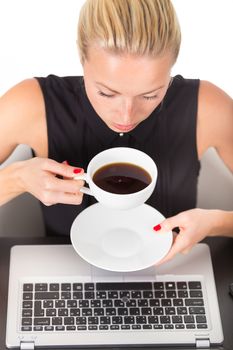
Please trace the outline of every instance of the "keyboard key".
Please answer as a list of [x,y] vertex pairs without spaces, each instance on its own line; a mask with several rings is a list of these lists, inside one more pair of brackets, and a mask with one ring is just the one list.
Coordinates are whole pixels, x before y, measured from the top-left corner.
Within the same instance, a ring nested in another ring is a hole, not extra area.
[[202,298],[203,296],[203,294],[201,290],[191,290],[190,293],[190,297],[195,298]]
[[123,322],[123,317],[119,316],[113,316],[112,319],[112,323],[115,324],[122,324]]
[[164,288],[164,283],[162,282],[154,282],[153,285],[155,290],[163,290]]
[[45,300],[55,299],[59,299],[59,292],[36,292],[35,295],[35,300],[42,300],[47,299]]
[[193,289],[201,289],[201,282],[197,281],[191,281],[193,282],[188,282],[188,285],[190,290]]
[[73,299],[76,299],[74,300],[78,299],[82,300],[84,297],[83,292],[77,291],[79,292],[73,292]]
[[172,303],[171,299],[162,299],[161,302],[161,306],[171,306],[172,304]]
[[76,308],[74,309],[70,309],[70,316],[80,316],[80,309]]
[[166,298],[176,298],[177,296],[176,291],[170,290],[166,292]]
[[99,328],[99,330],[108,330],[109,329],[108,325],[100,325]]
[[121,329],[124,330],[130,330],[130,325],[121,325]]
[[186,324],[186,329],[195,329],[196,328],[195,324]]
[[49,291],[59,291],[59,284],[57,283],[51,283],[49,286]]
[[148,319],[148,323],[151,324],[157,324],[159,321],[158,316],[149,316]]
[[129,314],[133,316],[134,315],[140,315],[140,308],[129,308]]
[[172,324],[165,324],[164,327],[166,329],[174,329],[174,325]]
[[183,321],[182,316],[172,316],[172,323],[182,323]]
[[180,290],[182,289],[187,290],[187,282],[177,282],[177,289],[181,289]]
[[171,323],[171,321],[170,316],[160,316],[160,323],[162,324]]
[[45,318],[34,318],[34,325],[43,325],[45,326],[50,325],[50,318],[46,317],[47,318],[43,317]]
[[74,325],[74,317],[64,317],[64,325]]
[[165,292],[163,291],[155,291],[154,293],[154,297],[158,299],[161,298],[165,298]]
[[195,323],[195,321],[194,316],[189,315],[185,315],[184,318],[184,322],[187,323]]
[[38,291],[48,291],[48,284],[46,283],[36,283],[35,285],[35,289],[36,293]]
[[54,309],[47,309],[46,312],[46,316],[56,316],[56,311],[58,310]]
[[83,325],[87,323],[87,321],[86,317],[76,317],[76,324],[79,325]]
[[204,303],[203,299],[185,299],[185,306],[203,306],[204,304]]
[[64,291],[71,291],[71,284],[69,283],[62,283],[61,286],[61,290]]
[[138,302],[138,307],[144,307],[148,306],[148,300],[146,299],[139,299]]
[[83,290],[83,286],[82,283],[74,283],[73,286],[73,291],[82,291]]
[[165,285],[165,289],[170,290],[175,290],[176,289],[175,284],[175,282],[166,282]]
[[189,313],[192,314],[205,314],[205,310],[204,307],[189,307]]
[[65,307],[65,301],[63,300],[56,300],[55,303],[55,308],[61,308]]
[[22,318],[22,325],[25,326],[31,326],[32,324],[32,318],[31,318],[27,317],[29,318]]
[[33,298],[33,293],[29,292],[24,292],[23,295],[23,300],[32,300]]
[[88,328],[88,330],[93,331],[94,331],[98,330],[98,326],[93,325],[89,325]]
[[84,290],[87,291],[94,291],[95,287],[94,289],[94,283],[85,283],[84,286]]
[[183,299],[173,299],[173,306],[183,306]]
[[33,306],[33,302],[31,301],[23,301],[22,306],[24,309],[28,308],[32,308]]
[[146,316],[136,316],[136,323],[139,324],[146,324],[147,323]]
[[206,317],[207,316],[199,315],[197,316],[196,317],[196,322],[199,323],[206,323],[207,322]]
[[62,325],[62,317],[53,317],[52,320],[52,325]]
[[179,290],[178,293],[178,298],[188,298],[188,291],[183,290]]
[[23,291],[25,292],[29,292],[33,291],[33,284],[31,283],[26,283],[28,284],[24,284],[23,287]]
[[[108,307],[112,307],[113,305],[113,301],[108,299],[104,300],[102,302],[102,307],[105,307],[103,308]],[[124,302],[123,305],[124,307]]]
[[180,315],[184,315],[188,314],[188,311],[186,307],[177,307],[177,314]]
[[134,324],[135,322],[134,316],[125,316],[124,319],[124,324]]
[[92,316],[92,309],[90,308],[83,308],[81,311],[82,316]]
[[109,316],[103,317],[105,316],[101,316],[100,319],[100,324],[110,324],[111,323],[110,320],[111,320]]
[[98,325],[99,323],[99,318],[97,317],[88,317],[88,324],[91,325],[89,324],[94,325]]
[[67,300],[67,308],[76,308],[77,306],[77,301],[75,300]]
[[121,283],[96,283],[96,290],[98,291],[102,291],[110,290],[108,291],[119,290],[128,290],[126,291],[133,290],[152,290],[152,283],[148,282],[129,282],[125,283],[119,282]]
[[177,329],[184,329],[185,328],[184,324],[176,324],[175,327]]
[[22,312],[22,317],[27,317],[25,318],[29,317],[32,317],[32,309],[23,309]]
[[68,309],[64,308],[60,308],[62,309],[58,309],[58,316],[68,316],[69,312]]
[[71,299],[71,292],[65,291],[67,292],[64,291],[62,292],[61,293],[61,299]]
[[104,308],[94,308],[93,312],[94,316],[104,316]]
[[152,329],[152,325],[146,324],[148,325],[142,325],[142,328],[145,329]]
[[27,332],[32,331],[32,327],[30,326],[22,326],[21,329],[21,331],[26,331]]
[[111,325],[110,328],[110,330],[119,330],[120,328],[120,326],[118,325]]
[[208,324],[197,324],[197,328],[200,329],[204,329],[208,328],[207,325]]
[[49,309],[53,308],[53,300],[44,300],[43,303],[43,307],[45,308],[49,308]]

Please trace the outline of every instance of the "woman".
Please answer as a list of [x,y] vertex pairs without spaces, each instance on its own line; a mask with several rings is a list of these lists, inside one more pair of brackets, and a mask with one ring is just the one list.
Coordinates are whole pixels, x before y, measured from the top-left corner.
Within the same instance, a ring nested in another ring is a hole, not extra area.
[[79,212],[95,201],[88,196],[83,196],[79,190],[83,182],[73,180],[74,175],[83,171],[92,157],[99,152],[110,147],[125,146],[137,148],[149,154],[155,161],[159,170],[159,177],[155,192],[147,202],[169,218],[154,228],[160,232],[177,227],[181,230],[165,260],[172,258],[176,253],[188,250],[194,244],[206,236],[219,234],[233,236],[233,212],[195,209],[199,164],[202,155],[210,147],[215,147],[224,162],[233,172],[233,114],[232,99],[220,89],[209,82],[185,79],[181,76],[171,77],[171,71],[179,52],[181,35],[175,12],[169,0],[86,0],[80,15],[78,30],[78,46],[84,73],[83,77],[59,77],[52,75],[45,78],[36,78],[24,81],[11,89],[1,98],[0,107],[1,122],[0,135],[1,144],[0,153],[0,161],[5,160],[18,144],[28,144],[33,150],[35,157],[29,160],[15,163],[1,170],[0,175],[0,203],[2,204],[22,193],[29,192],[41,201],[47,233],[52,235],[69,234],[70,226]]

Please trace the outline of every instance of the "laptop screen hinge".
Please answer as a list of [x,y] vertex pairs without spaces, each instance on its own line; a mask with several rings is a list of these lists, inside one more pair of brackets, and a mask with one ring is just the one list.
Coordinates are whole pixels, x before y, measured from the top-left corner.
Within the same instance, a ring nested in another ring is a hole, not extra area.
[[35,345],[34,342],[26,341],[21,341],[20,344],[20,349],[25,350],[33,350],[35,349]]
[[198,338],[200,339],[196,339],[196,348],[200,348],[204,349],[206,348],[210,348],[210,342],[209,338]]

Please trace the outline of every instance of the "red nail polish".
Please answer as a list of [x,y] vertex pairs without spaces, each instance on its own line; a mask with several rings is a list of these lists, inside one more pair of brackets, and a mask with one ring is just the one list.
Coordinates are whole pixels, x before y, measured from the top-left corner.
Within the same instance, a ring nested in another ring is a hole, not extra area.
[[73,170],[74,174],[77,174],[81,172],[83,170],[81,168],[77,168]]
[[159,231],[161,229],[161,225],[159,224],[155,226],[152,228],[156,231]]

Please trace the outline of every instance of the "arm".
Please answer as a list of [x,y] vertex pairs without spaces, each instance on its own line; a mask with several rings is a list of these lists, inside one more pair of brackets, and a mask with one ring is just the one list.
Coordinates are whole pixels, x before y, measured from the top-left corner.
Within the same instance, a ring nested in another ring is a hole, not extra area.
[[[198,107],[197,130],[197,147],[199,159],[209,147],[214,147],[228,168],[233,172],[233,102],[231,98],[219,88],[208,82],[201,82],[199,92]],[[181,252],[185,253],[189,251],[193,245],[205,238],[207,236],[220,236],[218,235],[233,237],[233,211],[194,209],[193,209],[181,213],[165,220],[161,224],[161,229],[158,234],[172,229],[175,227],[180,227],[180,233],[174,236],[173,246],[168,254],[160,263],[167,261],[173,258],[176,254]]]
[[[4,95],[0,98],[0,162],[2,162],[10,155],[17,145],[22,144],[28,144],[35,152],[37,157],[29,160],[17,162],[5,167],[0,170],[0,205],[25,192],[31,193],[45,204],[50,205],[56,203],[61,203],[80,204],[82,199],[82,195],[79,191],[82,182],[73,180],[73,167],[58,163],[48,158],[48,146],[46,120],[44,102],[42,94],[38,82],[34,79],[30,79],[22,82],[11,89]],[[56,177],[57,174],[69,179],[65,181]]]

